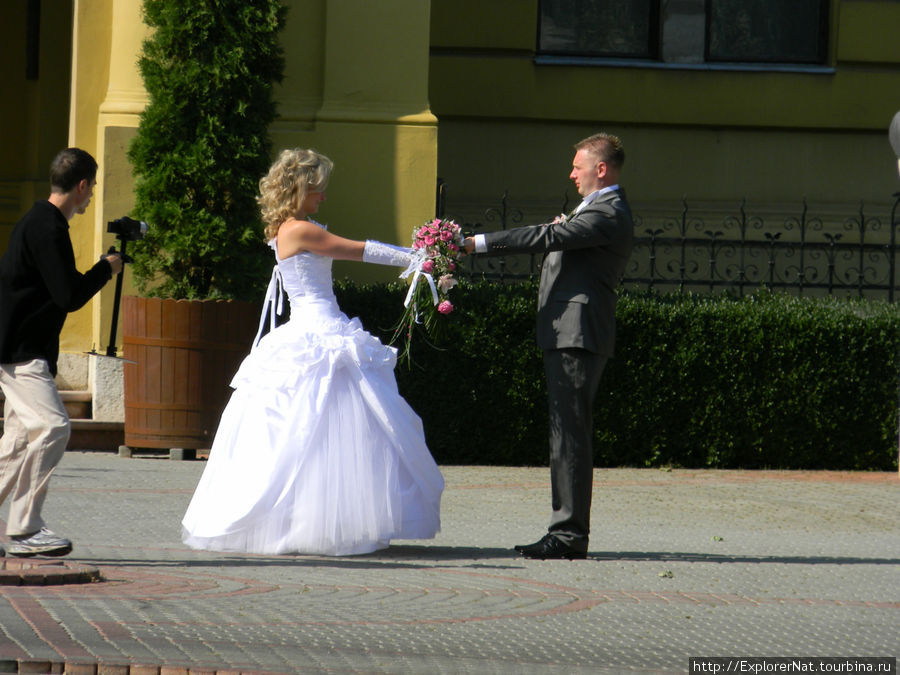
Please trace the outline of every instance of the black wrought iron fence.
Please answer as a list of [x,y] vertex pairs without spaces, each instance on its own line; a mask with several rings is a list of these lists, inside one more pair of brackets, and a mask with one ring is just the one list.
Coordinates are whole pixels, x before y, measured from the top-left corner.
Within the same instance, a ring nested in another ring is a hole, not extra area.
[[[741,200],[736,212],[711,223],[693,214],[687,199],[682,201],[680,213],[646,222],[636,213],[634,250],[622,282],[626,287],[678,291],[712,292],[728,289],[739,294],[763,287],[802,294],[809,293],[885,298],[892,302],[900,293],[898,274],[900,214],[900,196],[897,192],[889,215],[872,215],[861,201],[855,214],[840,221],[824,222],[822,218],[811,214],[805,197],[793,215],[763,217],[748,213],[746,200]],[[495,257],[473,256],[463,259],[461,276],[505,282],[534,278],[540,273],[541,255]],[[504,229],[524,223],[540,223],[546,212],[531,218],[510,203],[508,192],[504,192],[496,206],[489,207],[474,218],[456,218],[467,233]],[[439,217],[454,217],[453,213],[445,213],[443,195],[439,189],[437,208]],[[559,211],[568,212],[570,198],[565,194]]]

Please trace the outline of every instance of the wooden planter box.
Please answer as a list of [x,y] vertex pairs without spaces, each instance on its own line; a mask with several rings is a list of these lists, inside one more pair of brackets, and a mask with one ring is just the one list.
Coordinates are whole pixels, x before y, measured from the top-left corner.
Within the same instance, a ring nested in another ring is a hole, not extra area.
[[201,300],[174,300],[125,296],[122,301],[124,359],[135,362],[124,365],[125,442],[126,448],[183,449],[192,452],[210,447],[222,411],[230,395],[229,384],[242,360],[250,350],[258,322],[260,304],[249,302]]

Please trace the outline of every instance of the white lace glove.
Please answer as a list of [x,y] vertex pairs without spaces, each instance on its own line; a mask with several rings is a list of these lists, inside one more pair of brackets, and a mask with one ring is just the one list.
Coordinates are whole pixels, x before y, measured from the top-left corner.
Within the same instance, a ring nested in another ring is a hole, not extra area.
[[401,267],[406,267],[417,258],[412,248],[402,247],[389,244],[373,240],[367,240],[365,246],[362,258],[363,262]]

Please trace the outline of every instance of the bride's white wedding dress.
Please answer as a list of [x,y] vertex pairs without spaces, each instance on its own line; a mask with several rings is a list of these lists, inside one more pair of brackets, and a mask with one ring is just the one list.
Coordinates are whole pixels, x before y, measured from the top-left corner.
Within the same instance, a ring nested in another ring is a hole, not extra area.
[[367,553],[386,547],[392,539],[432,538],[440,527],[439,509],[444,480],[425,443],[421,420],[399,394],[393,372],[397,352],[364,330],[358,318],[350,319],[339,310],[332,287],[331,259],[307,252],[283,260],[277,259],[267,302],[274,305],[282,284],[290,299],[291,320],[264,336],[243,362],[233,380],[234,392],[222,415],[206,467],[183,520],[183,542],[196,549],[276,554],[287,553],[346,555]]

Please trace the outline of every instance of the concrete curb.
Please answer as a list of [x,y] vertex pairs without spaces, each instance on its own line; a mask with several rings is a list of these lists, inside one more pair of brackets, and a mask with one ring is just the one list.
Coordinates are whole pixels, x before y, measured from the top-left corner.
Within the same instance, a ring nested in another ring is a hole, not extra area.
[[61,560],[0,558],[0,586],[42,586],[93,583],[101,580],[100,572],[96,567]]

